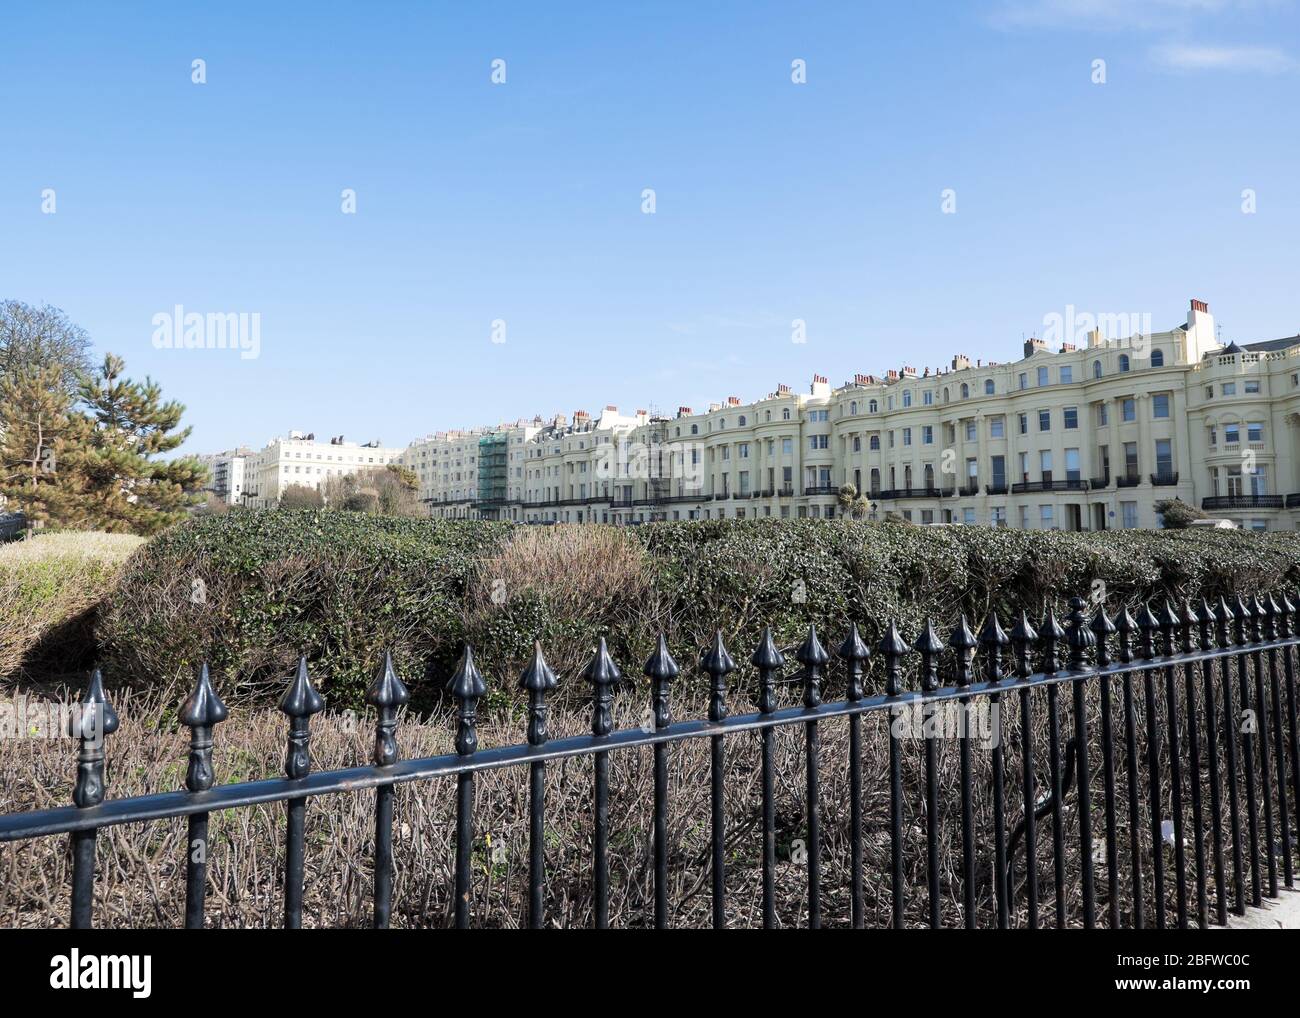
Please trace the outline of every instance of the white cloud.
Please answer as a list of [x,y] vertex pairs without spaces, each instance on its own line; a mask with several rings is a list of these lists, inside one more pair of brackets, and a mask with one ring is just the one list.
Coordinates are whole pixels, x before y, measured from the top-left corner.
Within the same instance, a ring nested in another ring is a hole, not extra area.
[[1233,47],[1172,43],[1153,47],[1150,54],[1156,64],[1170,70],[1185,71],[1220,70],[1265,73],[1280,73],[1293,68],[1293,61],[1282,50],[1272,47],[1245,46]]

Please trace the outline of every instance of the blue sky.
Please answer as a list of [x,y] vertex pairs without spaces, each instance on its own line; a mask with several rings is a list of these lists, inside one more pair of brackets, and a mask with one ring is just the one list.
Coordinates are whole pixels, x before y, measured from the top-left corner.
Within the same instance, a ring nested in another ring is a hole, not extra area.
[[[294,428],[400,445],[433,430],[615,404],[627,411],[760,397],[782,382],[804,389],[814,371],[838,384],[857,371],[945,365],[953,353],[1007,361],[1053,311],[1151,312],[1156,329],[1182,321],[1189,297],[1208,299],[1228,338],[1251,342],[1300,332],[1300,131],[1300,14],[1291,2],[1213,0],[1020,0],[988,3],[415,3],[6,5],[0,17],[8,43],[0,71],[0,297],[59,305],[95,339],[187,405],[194,453],[265,440]],[[188,311],[260,313],[261,355],[246,360],[227,350],[155,350],[152,317],[179,304]],[[345,187],[356,191],[356,214],[340,211]],[[193,60],[206,61],[206,85],[191,82]],[[807,343],[791,342],[793,320],[806,321]],[[791,82],[793,60],[806,61],[806,84]],[[506,61],[505,84],[490,81],[495,59]],[[492,321],[506,322],[505,343],[492,343]],[[655,189],[655,213],[642,212],[644,188]],[[956,214],[942,211],[944,189],[956,192]],[[56,213],[42,212],[43,190],[54,189]],[[1242,213],[1243,190],[1255,192],[1256,212]],[[1096,59],[1105,60],[1105,84],[1093,83]]]

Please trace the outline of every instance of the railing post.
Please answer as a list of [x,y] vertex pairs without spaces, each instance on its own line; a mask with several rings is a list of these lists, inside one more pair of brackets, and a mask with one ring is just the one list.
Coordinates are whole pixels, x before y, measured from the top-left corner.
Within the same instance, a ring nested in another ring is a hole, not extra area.
[[[594,786],[593,882],[595,923],[596,929],[606,929],[608,925],[609,895],[608,867],[608,751],[601,750],[593,754]],[[592,734],[599,739],[608,737],[613,730],[612,713],[613,688],[623,677],[608,651],[606,641],[603,636],[595,653],[581,675],[593,686],[593,711]]]
[[[1300,713],[1297,708],[1295,674],[1293,662],[1294,646],[1285,646],[1281,649],[1287,693],[1287,723],[1290,751],[1292,793],[1291,804],[1296,814],[1300,816],[1300,740],[1298,736]],[[1284,640],[1292,640],[1295,636],[1292,618],[1296,611],[1296,606],[1290,599],[1287,593],[1283,590],[1279,609],[1279,637]]]
[[[1184,665],[1184,694],[1187,713],[1190,774],[1189,786],[1192,804],[1194,841],[1193,845],[1197,887],[1197,921],[1200,928],[1209,926],[1206,865],[1201,784],[1200,736],[1195,697],[1195,665],[1189,662]],[[1181,640],[1184,653],[1191,654],[1198,650],[1197,636],[1193,628],[1200,620],[1189,598],[1184,603],[1180,616]]]
[[[1054,682],[1047,685],[1049,713],[1049,737],[1050,745],[1049,762],[1052,796],[1053,861],[1056,921],[1057,929],[1066,927],[1063,806],[1063,780],[1059,710],[1059,684]],[[1059,648],[1066,635],[1056,620],[1053,608],[1049,605],[1039,633],[1042,646],[1041,672],[1053,676],[1061,670]]]
[[[775,852],[775,802],[774,731],[769,725],[760,729],[762,821],[763,828],[762,851],[762,904],[764,928],[770,929],[776,926],[774,896]],[[770,626],[764,626],[760,643],[751,657],[751,662],[758,671],[759,685],[757,705],[761,714],[772,714],[776,708],[775,680],[786,661],[774,642]],[[858,715],[854,715],[851,721],[859,721]]]
[[[1156,926],[1158,930],[1166,926],[1166,905],[1164,855],[1162,824],[1163,803],[1160,776],[1160,727],[1157,711],[1154,668],[1143,668],[1147,737],[1148,801]],[[1152,661],[1157,657],[1156,636],[1160,622],[1145,603],[1138,613],[1137,623],[1140,630],[1140,658],[1145,661]]]
[[[851,868],[851,921],[853,929],[862,929],[864,923],[862,816],[861,731],[861,714],[853,713],[849,715],[850,828]],[[856,703],[864,698],[863,673],[870,650],[859,634],[856,624],[851,624],[849,632],[836,653],[846,662],[846,701]]]
[[1116,626],[1106,614],[1104,602],[1097,605],[1089,624],[1095,640],[1097,669],[1102,672],[1099,683],[1102,741],[1104,804],[1106,823],[1105,841],[1107,877],[1108,919],[1110,929],[1118,929],[1121,925],[1119,894],[1117,848],[1117,816],[1115,786],[1113,717],[1112,693],[1110,676],[1104,672],[1111,662],[1108,644],[1108,638],[1116,632]]
[[[808,908],[810,929],[818,929],[821,925],[820,894],[820,855],[821,849],[819,775],[819,741],[817,721],[811,720],[805,723],[806,787],[808,830]],[[796,653],[796,658],[804,667],[804,707],[812,710],[822,703],[821,672],[829,660],[829,656],[818,639],[815,626],[810,625],[807,638]]]
[[[470,913],[470,883],[473,841],[474,777],[473,770],[464,770],[457,775],[457,822],[454,919],[457,929],[468,929]],[[487,692],[486,682],[475,664],[471,647],[467,644],[457,668],[448,682],[447,689],[457,702],[457,729],[455,747],[461,757],[471,757],[479,747],[476,728],[478,700]]]
[[[925,791],[929,924],[932,929],[941,926],[939,891],[939,836],[937,760],[938,747],[934,729],[935,706],[927,697],[939,687],[936,658],[944,648],[934,629],[932,620],[927,618],[924,627],[913,648],[921,657],[921,689],[927,700],[922,709],[922,733],[924,740],[925,766]],[[963,777],[969,780],[969,763],[967,759]]]
[[1177,608],[1167,598],[1158,613],[1157,620],[1162,636],[1163,653],[1169,661],[1164,668],[1166,719],[1165,727],[1168,734],[1175,869],[1177,923],[1179,929],[1187,929],[1187,908],[1188,904],[1179,725],[1175,686],[1175,667],[1172,661],[1179,653],[1175,632],[1180,623]]
[[[1252,654],[1254,669],[1254,685],[1259,741],[1259,754],[1264,814],[1264,838],[1269,885],[1268,896],[1275,898],[1278,894],[1278,877],[1274,820],[1273,785],[1270,740],[1270,705],[1267,697],[1263,650],[1256,648]],[[1256,593],[1252,599],[1252,639],[1257,644],[1270,640],[1275,629],[1269,610],[1269,604]]]
[[[1129,816],[1129,841],[1130,863],[1134,893],[1133,921],[1135,930],[1145,928],[1142,866],[1139,774],[1136,714],[1131,671],[1123,674],[1123,706],[1125,721],[1125,745],[1127,793]],[[1138,631],[1137,622],[1126,607],[1122,607],[1115,623],[1118,636],[1117,660],[1126,665],[1134,660],[1133,638]]]
[[[541,929],[543,925],[543,898],[545,878],[544,809],[546,760],[535,760],[530,764],[529,913],[528,917],[530,929]],[[544,659],[540,641],[535,641],[533,659],[522,673],[519,685],[529,696],[527,740],[530,745],[540,747],[548,741],[547,719],[549,710],[545,696],[558,685],[558,677]]]
[[[1288,887],[1294,886],[1294,880],[1290,823],[1290,805],[1287,798],[1287,780],[1283,714],[1277,648],[1270,648],[1267,653],[1269,691],[1274,740],[1273,753],[1276,763],[1276,783],[1278,806],[1278,824],[1284,880]],[[1273,595],[1269,594],[1260,600],[1265,612],[1263,636],[1266,641],[1275,641],[1287,628],[1286,617]]]
[[[390,651],[386,651],[384,661],[366,694],[366,702],[376,708],[375,742],[372,760],[375,767],[390,767],[398,761],[398,753],[395,735],[398,708],[409,701],[409,692],[395,672]],[[376,786],[376,822],[373,900],[375,929],[388,928],[391,915],[392,893],[392,833],[394,788],[391,783]]]
[[[1216,894],[1217,924],[1223,926],[1227,921],[1227,899],[1226,876],[1223,843],[1223,823],[1221,789],[1218,753],[1218,726],[1214,687],[1214,660],[1207,658],[1201,662],[1201,673],[1206,714],[1206,741],[1211,799],[1212,854]],[[1203,595],[1196,611],[1200,645],[1206,652],[1215,648],[1213,629],[1214,609]]]
[[[300,780],[310,774],[309,729],[311,716],[324,709],[324,702],[310,682],[306,657],[301,655],[295,676],[279,703],[279,709],[290,718],[290,727],[285,762],[285,774],[291,780]],[[284,924],[286,929],[297,929],[301,927],[304,869],[304,830],[306,797],[298,797],[287,801],[286,852],[284,894]]]
[[[1037,929],[1039,924],[1037,857],[1035,772],[1033,754],[1031,703],[1031,688],[1026,684],[1019,689],[1021,716],[1022,762],[1022,785],[1025,833],[1027,916],[1030,929]],[[1015,656],[1016,676],[1024,682],[1034,674],[1031,656],[1037,634],[1029,620],[1024,610],[1010,636]]]
[[[1228,785],[1234,878],[1234,912],[1244,915],[1245,905],[1244,874],[1244,858],[1239,796],[1239,780],[1237,770],[1237,750],[1241,719],[1234,705],[1234,693],[1231,678],[1231,656],[1222,656],[1220,662],[1224,709],[1223,722]],[[1226,650],[1232,646],[1236,618],[1225,597],[1220,596],[1215,613],[1215,638],[1219,649]]]
[[1256,623],[1252,610],[1241,594],[1235,597],[1234,613],[1234,642],[1240,650],[1235,654],[1241,713],[1242,758],[1247,806],[1248,841],[1250,854],[1251,900],[1254,907],[1262,907],[1262,877],[1260,871],[1259,813],[1255,772],[1255,738],[1259,731],[1260,712],[1257,704],[1252,712],[1250,705],[1249,652],[1245,649],[1248,644],[1257,640]]
[[[86,690],[76,711],[69,719],[68,735],[78,740],[78,764],[72,798],[75,806],[82,809],[98,806],[103,802],[105,791],[104,769],[105,759],[105,738],[119,728],[119,718],[105,695],[102,672],[97,667],[92,673]],[[92,925],[96,829],[72,832],[71,839],[73,862],[70,919],[72,929],[89,929]]]
[[[205,661],[200,667],[195,688],[182,706],[179,719],[182,724],[191,728],[191,739],[185,787],[192,793],[206,791],[213,786],[213,728],[228,718],[228,710],[211,684],[208,666]],[[206,884],[206,865],[209,847],[208,842],[209,813],[190,814],[188,823],[185,926],[192,929],[203,927]]]
[[[903,707],[896,705],[890,707],[888,732],[890,752],[890,794],[892,927],[901,930],[905,924],[905,883],[903,861],[902,767],[899,740],[896,723],[902,717]],[[898,632],[895,622],[891,620],[879,648],[885,663],[886,682],[885,691],[888,696],[897,697],[902,695],[901,662],[909,648]]]
[[1084,925],[1087,930],[1095,927],[1096,912],[1091,817],[1091,793],[1089,761],[1086,684],[1091,668],[1089,659],[1097,642],[1085,611],[1087,604],[1080,596],[1071,599],[1067,635],[1069,651],[1069,670],[1080,674],[1072,683],[1076,749],[1077,791],[1081,858],[1080,859]]
[[[667,827],[668,796],[667,767],[667,743],[657,742],[654,746],[654,863],[655,925],[657,929],[666,929],[668,924]],[[660,632],[656,649],[646,661],[642,672],[651,680],[651,707],[655,729],[663,730],[671,724],[669,688],[681,671],[669,652],[665,634]]]
[[[1009,928],[1009,889],[1007,875],[1007,855],[1005,789],[1005,756],[1001,715],[1001,693],[995,693],[990,696],[993,714],[992,776],[993,780],[994,836],[994,884],[998,929]],[[1002,649],[1009,645],[1009,639],[1000,626],[995,613],[990,611],[978,639],[984,650],[985,677],[990,686],[1002,682]],[[968,722],[965,738],[970,739]]]
[[[714,929],[726,928],[725,895],[725,843],[724,754],[723,735],[711,735],[711,767],[710,771],[712,859],[711,865],[712,887],[712,916]],[[711,723],[720,723],[728,716],[726,675],[735,670],[736,665],[724,646],[721,630],[716,630],[712,646],[703,656],[700,667],[710,678],[710,698],[708,716]]]
[[[971,701],[969,697],[962,696],[958,701],[961,717],[958,748],[959,752],[963,865],[963,920],[965,928],[974,930],[976,923],[975,844],[969,714]],[[977,642],[969,627],[966,616],[963,612],[948,641],[955,654],[954,684],[962,688],[968,687],[973,679],[973,660]],[[933,674],[932,662],[927,662],[925,669],[927,676]],[[937,890],[937,868],[931,879]],[[932,755],[927,751],[927,769]],[[937,802],[933,810],[937,821]],[[931,740],[927,745],[927,750],[934,745]],[[928,626],[927,636],[933,631]]]

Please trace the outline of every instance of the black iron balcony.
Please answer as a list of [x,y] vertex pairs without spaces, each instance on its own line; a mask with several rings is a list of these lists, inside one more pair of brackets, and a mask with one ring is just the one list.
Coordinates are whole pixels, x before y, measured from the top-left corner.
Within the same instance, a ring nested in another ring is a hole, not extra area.
[[985,489],[986,494],[991,495],[1004,495],[1008,494],[1009,488],[1005,482],[986,485]]
[[1274,509],[1283,508],[1284,504],[1283,495],[1250,495],[1242,494],[1236,495],[1205,497],[1202,501],[1202,510],[1215,510]]
[[1091,489],[1095,490],[1108,488],[1112,479],[1108,472],[1101,477],[1092,478],[1089,483]]
[[711,496],[712,500],[720,501],[725,500],[730,498],[730,493],[726,492],[716,493]]
[[793,487],[787,486],[777,490],[777,496],[788,497],[793,496],[794,492]]
[[1285,504],[1287,508],[1300,508],[1300,493],[1291,493],[1286,496]]
[[958,495],[964,497],[975,496],[979,494],[979,486],[978,482],[973,482],[958,489]]
[[1138,473],[1121,475],[1116,478],[1116,484],[1118,488],[1135,487],[1141,485],[1141,477]]
[[665,496],[655,501],[661,504],[675,504],[699,502],[709,500],[711,496],[706,493],[695,493],[693,494],[682,494],[669,496]]
[[[907,487],[896,489],[886,489],[880,492],[878,497],[883,500],[919,499],[928,498],[940,498],[945,494],[941,489],[933,487]],[[951,494],[950,488],[947,494]]]
[[833,495],[837,494],[839,490],[839,486],[833,485],[814,485],[804,487],[804,494],[807,496],[818,496]]
[[1177,485],[1179,477],[1178,472],[1159,472],[1150,475],[1150,479],[1153,486],[1172,486]]
[[1086,490],[1086,482],[1079,478],[1069,479],[1061,479],[1043,480],[1036,482],[1022,482],[1012,485],[1012,492],[1017,494],[1039,492],[1074,491]]

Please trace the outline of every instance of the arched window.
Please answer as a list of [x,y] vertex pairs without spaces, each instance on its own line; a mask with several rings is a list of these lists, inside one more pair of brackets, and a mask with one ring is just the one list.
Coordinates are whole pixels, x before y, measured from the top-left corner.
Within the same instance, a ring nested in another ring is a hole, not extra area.
[[851,401],[850,406],[850,414],[855,416],[858,412],[858,405],[856,401]]
[[790,414],[790,410],[788,407],[783,409],[783,420],[789,420],[791,415]]
[[698,424],[691,424],[691,435],[698,435]]
[[861,441],[860,436],[855,436],[853,440],[853,452],[861,452]]
[[1151,367],[1160,367],[1164,365],[1164,358],[1162,350],[1158,349],[1154,349],[1151,353]]
[[746,426],[747,420],[746,416],[741,415],[739,419],[739,426],[742,427]]
[[1130,369],[1130,360],[1127,354],[1121,354],[1119,358],[1119,369],[1121,373],[1128,372]]
[[965,399],[969,398],[970,394],[970,389],[968,383],[963,383],[961,387],[961,398]]
[[1094,379],[1100,379],[1103,375],[1102,364],[1100,360],[1095,360],[1093,364],[1093,375]]
[[984,386],[985,395],[993,395],[995,392],[995,382],[991,379],[986,379]]
[[868,404],[868,409],[870,413],[874,413],[878,412],[878,404],[876,400],[870,400]]
[[765,421],[770,422],[771,418],[771,410],[766,410],[765,413]]
[[944,403],[948,403],[950,400],[950,395],[948,387],[944,387],[943,392],[942,398]]

